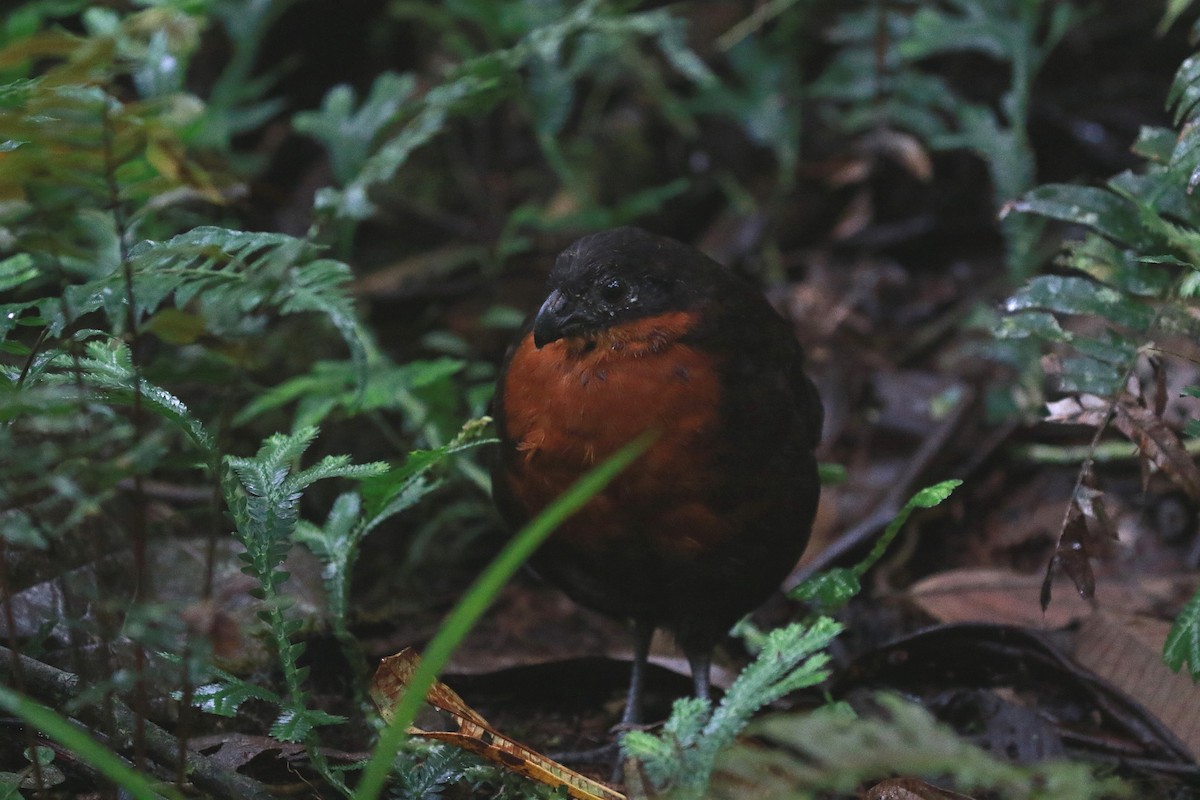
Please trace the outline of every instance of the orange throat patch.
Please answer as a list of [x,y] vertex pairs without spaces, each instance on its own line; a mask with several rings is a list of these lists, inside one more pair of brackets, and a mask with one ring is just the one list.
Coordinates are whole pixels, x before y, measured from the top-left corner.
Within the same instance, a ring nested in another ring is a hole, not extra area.
[[646,431],[657,432],[658,440],[613,486],[631,499],[698,490],[716,426],[721,392],[713,357],[679,340],[696,324],[697,312],[680,311],[615,326],[588,340],[577,338],[559,340],[536,349],[530,334],[521,342],[508,367],[503,400],[506,429],[521,456],[510,472],[511,488],[529,511],[536,512],[595,464]]

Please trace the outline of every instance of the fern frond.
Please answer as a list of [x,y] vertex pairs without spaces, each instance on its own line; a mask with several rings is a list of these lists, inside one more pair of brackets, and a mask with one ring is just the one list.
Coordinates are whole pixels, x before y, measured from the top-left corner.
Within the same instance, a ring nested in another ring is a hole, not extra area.
[[[171,299],[178,308],[197,302],[208,329],[223,336],[245,332],[247,318],[273,310],[284,315],[316,311],[328,317],[351,351],[359,386],[365,381],[368,337],[358,318],[347,286],[352,276],[344,263],[318,257],[319,248],[303,240],[282,234],[239,231],[215,227],[199,227],[163,242],[143,241],[129,251],[129,266],[133,286],[134,320],[139,323]],[[0,334],[7,334],[30,308],[38,307],[42,321],[56,337],[61,335],[68,324],[93,311],[103,311],[114,330],[121,331],[127,318],[123,271],[112,261],[102,276],[65,288],[62,303],[53,298],[0,306]]]
[[630,756],[642,762],[647,774],[660,790],[671,786],[684,798],[700,798],[708,784],[719,754],[733,742],[755,712],[791,691],[818,683],[827,676],[828,655],[822,652],[841,631],[842,625],[823,616],[810,625],[796,623],[771,632],[757,658],[741,673],[720,704],[709,714],[707,701],[691,698],[677,701],[661,735],[656,736],[646,732],[631,732],[622,737],[622,748]]
[[751,779],[757,788],[774,796],[824,797],[826,792],[851,793],[864,781],[899,773],[916,776],[950,776],[961,791],[979,790],[1002,798],[1052,800],[1083,800],[1124,795],[1123,787],[1117,780],[1096,777],[1086,765],[1073,763],[1049,763],[1027,766],[1007,763],[966,742],[916,704],[888,695],[877,695],[876,700],[885,713],[883,718],[858,717],[841,707],[826,707],[809,714],[776,714],[753,723],[749,729],[758,745],[737,745],[722,758],[715,796],[735,796],[740,781]]
[[[336,87],[326,98],[321,112],[302,118],[302,124],[334,153],[343,148],[349,156],[335,157],[343,187],[323,189],[317,193],[315,208],[339,219],[362,221],[376,210],[369,197],[373,188],[392,179],[414,152],[434,139],[454,117],[490,108],[501,100],[524,91],[533,129],[548,158],[560,173],[567,170],[554,139],[565,123],[574,99],[576,79],[614,60],[625,60],[640,42],[650,41],[678,73],[699,85],[716,80],[703,62],[687,47],[681,21],[663,10],[619,12],[598,0],[583,0],[559,18],[529,28],[512,47],[495,50],[462,62],[446,81],[398,107],[384,99],[385,90],[411,91],[412,77],[389,74],[380,77],[357,113],[350,110],[354,99],[345,87]],[[351,119],[368,121],[374,129],[357,133],[343,123]],[[402,118],[399,128],[386,137],[376,134]],[[344,177],[355,164],[352,178]]]
[[[55,363],[62,370],[53,376],[53,382],[66,385],[79,379],[87,386],[101,391],[107,401],[131,404],[135,395],[139,395],[144,406],[168,421],[188,436],[210,462],[217,457],[216,442],[200,420],[196,418],[182,401],[164,389],[139,378],[133,367],[131,354],[128,346],[118,340],[90,341],[86,346],[86,356],[76,359],[63,355],[56,356]],[[76,367],[80,368],[80,374],[75,374]]]
[[1200,681],[1200,592],[1197,592],[1179,613],[1170,631],[1164,646],[1163,658],[1168,667],[1177,672],[1186,664],[1193,681]]

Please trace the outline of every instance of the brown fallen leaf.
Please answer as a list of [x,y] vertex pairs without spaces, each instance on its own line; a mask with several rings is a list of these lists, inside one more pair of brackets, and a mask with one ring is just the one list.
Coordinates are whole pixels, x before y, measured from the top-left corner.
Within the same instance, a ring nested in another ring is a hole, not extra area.
[[1045,611],[1041,609],[1038,600],[1041,576],[1026,575],[1004,569],[970,568],[953,570],[932,575],[909,587],[905,595],[925,612],[940,622],[950,623],[973,622],[987,622],[1035,628],[1060,628],[1077,619],[1087,616],[1092,610],[1091,605],[1074,593],[1066,593],[1061,600]]
[[1200,469],[1174,430],[1152,409],[1133,402],[1122,402],[1117,405],[1113,425],[1136,444],[1143,459],[1161,471],[1195,502],[1200,502]]
[[188,744],[192,749],[204,753],[211,763],[229,770],[239,770],[260,756],[269,755],[282,758],[288,758],[306,753],[305,745],[298,743],[289,743],[281,742],[270,737],[232,732],[190,738]]
[[[1038,629],[1059,629],[1093,614],[1094,605],[1072,592],[1060,592],[1055,603],[1043,612],[1038,604],[1038,592],[1042,577],[998,568],[965,568],[946,571],[930,576],[910,586],[904,595],[927,614],[942,623],[988,622]],[[1157,609],[1174,606],[1195,592],[1196,575],[1186,572],[1158,575],[1123,572],[1105,578],[1097,600],[1100,607],[1130,613],[1152,613]],[[1068,580],[1065,576],[1059,580],[1065,585]]]
[[865,794],[866,800],[972,800],[970,796],[937,787],[918,779],[909,777],[899,777],[885,780],[872,786]]
[[1174,673],[1162,663],[1161,652],[1170,626],[1168,622],[1144,616],[1124,616],[1100,610],[1085,620],[1077,637],[1074,658],[1081,665],[1104,678],[1138,702],[1163,723],[1188,749],[1194,757],[1200,754],[1200,688],[1185,675]]
[[[625,795],[571,770],[499,732],[445,684],[435,681],[426,694],[427,703],[449,714],[459,727],[457,731],[427,731],[410,726],[409,733],[415,736],[440,741],[471,752],[510,771],[553,788],[564,787],[570,797],[580,800],[626,800]],[[393,718],[395,706],[407,688],[420,662],[419,654],[407,648],[399,653],[381,660],[370,684],[370,695],[382,717],[390,723]]]

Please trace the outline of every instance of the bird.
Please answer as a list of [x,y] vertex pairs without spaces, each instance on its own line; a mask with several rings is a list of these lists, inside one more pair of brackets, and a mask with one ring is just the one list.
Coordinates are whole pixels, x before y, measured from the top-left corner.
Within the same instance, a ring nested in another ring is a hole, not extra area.
[[526,523],[583,475],[640,435],[654,437],[645,452],[552,533],[529,560],[534,572],[583,606],[633,623],[633,658],[630,683],[621,722],[626,727],[642,722],[642,696],[651,637],[658,628],[670,633],[689,661],[695,696],[709,700],[712,651],[738,620],[763,603],[794,567],[806,547],[820,492],[815,450],[822,434],[823,406],[792,328],[754,285],[687,244],[630,226],[584,235],[558,255],[549,273],[546,299],[509,350],[500,368],[491,411],[500,443],[492,468],[493,497],[502,517],[513,531]]

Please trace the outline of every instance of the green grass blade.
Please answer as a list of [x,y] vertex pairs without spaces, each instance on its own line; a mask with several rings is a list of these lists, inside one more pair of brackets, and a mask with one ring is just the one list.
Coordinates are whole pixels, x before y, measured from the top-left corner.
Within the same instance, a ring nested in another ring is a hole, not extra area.
[[178,793],[155,783],[148,777],[130,767],[115,754],[91,737],[85,730],[74,724],[53,710],[5,687],[0,687],[0,707],[23,720],[96,769],[107,778],[137,799],[156,800],[161,797],[180,798]]
[[355,800],[375,800],[382,789],[392,763],[409,726],[423,703],[427,691],[454,650],[508,580],[554,529],[601,490],[621,471],[646,450],[653,438],[643,434],[584,476],[516,534],[479,577],[447,617],[422,654],[420,664],[396,708],[393,720],[383,731],[354,794]]

